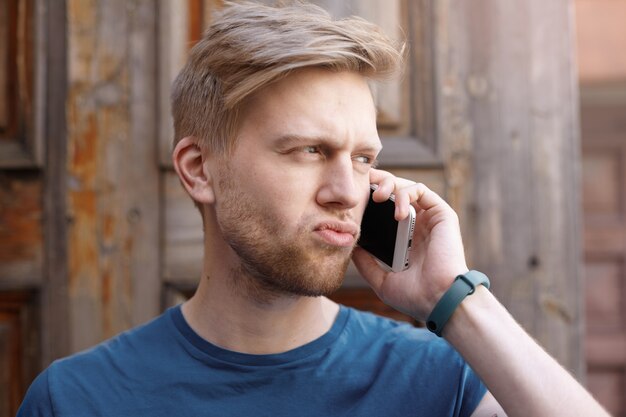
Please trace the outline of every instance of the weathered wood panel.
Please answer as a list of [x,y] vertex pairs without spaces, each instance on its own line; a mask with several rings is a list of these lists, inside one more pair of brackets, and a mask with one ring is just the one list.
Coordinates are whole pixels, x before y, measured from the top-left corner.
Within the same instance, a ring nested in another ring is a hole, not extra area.
[[42,180],[39,174],[23,174],[0,172],[0,289],[7,289],[31,287],[38,285],[42,280],[43,238],[42,229]]
[[0,295],[0,417],[15,416],[27,387],[38,371],[38,346],[36,312],[34,304],[34,293],[27,291],[22,292],[14,291],[2,291]]
[[579,226],[579,171],[577,97],[573,59],[572,3],[566,0],[551,2],[535,0],[517,2],[448,0],[437,3],[436,18],[437,79],[439,95],[438,124],[445,156],[449,199],[460,214],[470,265],[492,276],[493,291],[519,321],[566,367],[579,377],[584,375],[582,358],[581,273]]
[[156,98],[154,94],[155,77],[156,19],[155,3],[148,1],[81,1],[68,1],[69,62],[68,115],[68,184],[67,201],[70,224],[68,231],[68,249],[71,343],[72,351],[85,348],[149,318],[159,313],[158,214],[158,168],[156,162]]
[[[375,0],[353,0],[347,1],[317,0],[312,2],[323,7],[336,17],[355,15],[363,17],[379,25],[393,38],[400,40],[406,38],[408,46],[406,75],[397,79],[372,85],[379,118],[378,123],[380,131],[389,153],[383,155],[382,162],[389,166],[414,167],[442,167],[437,144],[434,111],[434,85],[431,78],[433,73],[432,46],[433,31],[432,18],[432,2],[425,0],[416,1],[396,0],[383,3]],[[171,83],[186,60],[188,49],[198,39],[197,14],[204,15],[204,27],[209,23],[211,14],[222,6],[222,0],[190,0],[186,2],[177,2],[170,0],[160,0],[159,35],[160,64],[159,89],[160,105],[159,148],[161,165],[171,169],[171,145],[173,134],[169,97]],[[273,0],[256,0],[260,3],[275,4]]]
[[2,1],[0,4],[0,140],[5,140],[9,129],[10,117],[9,112],[11,97],[8,86],[9,75],[8,72],[9,64],[9,46],[14,39],[10,36],[9,21],[15,17],[10,15],[8,1]]
[[1,35],[0,46],[0,74],[0,168],[30,168],[40,166],[43,159],[43,102],[45,98],[46,39],[42,32],[47,11],[43,0],[28,0],[8,1],[0,2]]
[[66,125],[67,59],[66,19],[67,13],[65,0],[58,0],[55,7],[50,8],[46,15],[45,22],[39,29],[41,34],[47,39],[47,44],[53,53],[47,56],[45,67],[45,84],[49,87],[42,106],[46,122],[43,129],[46,139],[43,200],[45,216],[44,227],[45,248],[44,269],[44,281],[40,289],[41,316],[39,329],[41,341],[41,359],[38,365],[46,366],[54,360],[70,353],[70,339],[68,289],[67,242],[67,226],[68,222],[66,197],[67,191],[67,173],[66,164],[67,158]]

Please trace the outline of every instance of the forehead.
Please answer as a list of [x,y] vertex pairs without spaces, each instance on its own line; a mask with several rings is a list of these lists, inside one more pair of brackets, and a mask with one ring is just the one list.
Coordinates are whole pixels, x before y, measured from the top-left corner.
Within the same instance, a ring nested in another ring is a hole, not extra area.
[[262,89],[250,97],[243,109],[240,121],[240,135],[243,139],[252,132],[257,136],[279,137],[287,135],[316,137],[332,139],[336,141],[368,142],[372,145],[379,144],[376,123],[376,110],[367,81],[363,76],[352,72],[333,72],[321,69],[306,69],[296,71],[285,78]]

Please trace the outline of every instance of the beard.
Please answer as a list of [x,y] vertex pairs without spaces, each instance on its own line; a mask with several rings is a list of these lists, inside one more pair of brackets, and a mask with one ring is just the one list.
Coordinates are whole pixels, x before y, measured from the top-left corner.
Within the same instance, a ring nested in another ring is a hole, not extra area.
[[[274,211],[262,206],[251,197],[237,187],[231,170],[226,166],[220,176],[219,186],[221,195],[220,203],[216,206],[217,220],[222,237],[238,256],[241,264],[233,270],[233,283],[238,291],[246,291],[257,300],[268,302],[279,296],[306,296],[310,297],[327,296],[336,291],[342,284],[354,246],[350,247],[342,247],[326,245],[312,238],[315,223],[313,218],[304,218],[292,232]],[[346,217],[346,214],[334,213],[335,218]]]

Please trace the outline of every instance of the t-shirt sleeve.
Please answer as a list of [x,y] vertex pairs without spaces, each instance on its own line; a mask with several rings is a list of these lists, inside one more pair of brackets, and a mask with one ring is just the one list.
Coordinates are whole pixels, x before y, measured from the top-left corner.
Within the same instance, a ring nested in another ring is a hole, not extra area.
[[54,416],[49,390],[48,379],[48,369],[39,375],[30,386],[22,403],[17,413],[17,417],[50,417]]
[[461,380],[459,386],[459,391],[457,396],[460,400],[457,404],[458,409],[455,411],[455,415],[462,417],[470,417],[475,410],[487,391],[486,387],[478,376],[466,362],[463,366],[461,374]]

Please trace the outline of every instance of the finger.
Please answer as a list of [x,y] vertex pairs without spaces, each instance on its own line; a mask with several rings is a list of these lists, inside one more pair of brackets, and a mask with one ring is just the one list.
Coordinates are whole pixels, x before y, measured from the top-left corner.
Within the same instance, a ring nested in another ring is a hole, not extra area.
[[400,221],[408,216],[408,205],[412,204],[417,208],[427,211],[435,208],[439,208],[443,210],[451,209],[447,202],[436,193],[431,190],[425,185],[421,183],[417,183],[396,191],[395,195],[396,203],[396,220]]
[[392,176],[392,174],[386,171],[378,169],[372,168],[369,173],[370,179],[370,183],[377,184],[379,183],[386,178],[390,176]]
[[374,169],[370,170],[370,182],[377,185],[377,187],[373,194],[373,200],[377,202],[383,202],[390,198],[391,194],[395,195],[397,191],[406,187],[410,187],[416,183],[413,181],[398,177],[386,171]]
[[395,188],[394,176],[390,173],[382,170],[372,169],[370,172],[370,183],[375,184],[377,187],[372,196],[374,201],[378,202],[382,202],[387,200],[393,192]]

